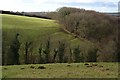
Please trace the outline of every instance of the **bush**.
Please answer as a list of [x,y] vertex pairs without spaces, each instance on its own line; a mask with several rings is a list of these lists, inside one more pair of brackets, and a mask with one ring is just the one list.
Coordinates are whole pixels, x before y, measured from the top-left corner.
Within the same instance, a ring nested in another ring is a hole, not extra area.
[[73,51],[74,57],[75,57],[75,61],[73,61],[78,63],[79,62],[83,62],[84,61],[84,57],[83,54],[82,54],[80,49],[79,46],[77,47],[75,47]]
[[86,58],[88,59],[85,61],[90,62],[97,62],[97,57],[98,57],[97,53],[98,49],[92,49],[94,50],[90,50],[87,55]]

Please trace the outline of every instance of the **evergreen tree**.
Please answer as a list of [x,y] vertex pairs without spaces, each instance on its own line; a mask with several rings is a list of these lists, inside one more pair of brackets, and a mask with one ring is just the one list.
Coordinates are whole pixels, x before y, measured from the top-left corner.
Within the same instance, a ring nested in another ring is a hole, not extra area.
[[43,63],[42,54],[41,55],[42,51],[42,43],[39,48],[39,63]]
[[32,44],[32,42],[26,42],[25,45],[25,64],[28,64],[29,62],[28,57],[29,59],[29,52],[28,54],[29,49]]
[[50,38],[49,38],[46,43],[45,48],[43,51],[43,52],[45,55],[46,64],[47,63],[51,62],[50,61]]
[[77,47],[75,47],[73,51],[74,56],[75,58],[75,62],[80,62],[80,51],[81,53],[79,46]]
[[58,52],[59,62],[62,63],[63,61],[65,49],[65,43],[59,41],[59,45]]
[[20,43],[18,38],[19,34],[18,32],[15,36],[15,38],[13,40],[11,46],[10,44],[10,49],[13,54],[12,53],[13,57],[12,60],[13,58],[13,63],[11,64],[20,64],[19,59],[19,53],[18,52],[20,47]]
[[54,52],[53,61],[54,63],[58,52],[58,51],[57,47],[55,50],[54,48]]

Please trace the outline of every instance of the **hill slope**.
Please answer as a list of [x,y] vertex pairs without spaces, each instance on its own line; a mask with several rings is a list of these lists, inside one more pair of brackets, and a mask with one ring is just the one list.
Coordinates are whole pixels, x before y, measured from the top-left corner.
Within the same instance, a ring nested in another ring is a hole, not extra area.
[[[31,59],[33,60],[37,63],[39,56],[38,58],[38,53],[41,42],[42,43],[44,48],[45,46],[46,41],[50,36],[51,47],[51,56],[53,56],[52,54],[54,53],[53,50],[54,48],[58,47],[58,42],[60,41],[65,42],[67,47],[66,48],[66,56],[70,55],[69,54],[69,46],[73,48],[74,47],[78,45],[79,45],[82,53],[87,53],[87,51],[92,49],[94,48],[93,44],[87,41],[81,40],[67,33],[66,33],[60,29],[59,24],[57,24],[57,22],[53,20],[44,19],[31,17],[19,16],[14,15],[2,14],[3,24],[3,42],[4,46],[3,50],[5,54],[8,54],[9,52],[9,47],[11,43],[14,36],[18,33],[20,34],[19,38],[21,45],[19,52],[20,56],[20,63],[24,63],[25,46],[25,42],[30,41],[33,43],[31,49],[30,54],[32,54],[33,55],[35,59]],[[7,61],[8,60],[4,61],[7,62]]]

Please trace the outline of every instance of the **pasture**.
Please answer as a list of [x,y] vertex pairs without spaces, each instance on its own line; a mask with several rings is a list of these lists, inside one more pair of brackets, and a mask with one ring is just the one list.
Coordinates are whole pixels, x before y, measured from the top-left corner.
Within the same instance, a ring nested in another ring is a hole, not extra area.
[[[90,65],[85,65],[85,63],[69,63],[71,64],[66,63],[62,63],[48,64],[36,64],[22,65],[18,65],[4,66],[2,67],[3,73],[3,78],[117,78],[118,76],[118,63],[109,63],[103,62],[100,62],[96,63],[87,63]],[[40,68],[43,67],[45,68]]]

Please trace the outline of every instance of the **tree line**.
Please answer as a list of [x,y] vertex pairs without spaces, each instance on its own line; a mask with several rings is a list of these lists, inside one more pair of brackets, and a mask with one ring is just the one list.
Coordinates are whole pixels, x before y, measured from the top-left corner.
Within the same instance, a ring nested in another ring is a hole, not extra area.
[[43,15],[30,14],[25,12],[19,12],[7,11],[3,11],[2,9],[1,13],[4,14],[9,14],[16,15],[25,16],[32,17],[41,18],[48,19],[52,19],[50,17]]
[[[74,63],[74,62],[76,63],[88,61],[86,62],[96,62],[97,60],[97,53],[98,49],[90,50],[92,51],[88,52],[88,55],[82,55],[85,53],[81,53],[81,49],[80,49],[79,45],[73,48],[72,49],[69,45],[69,56],[64,56],[66,55],[65,51],[67,51],[67,46],[65,42],[59,41],[58,42],[58,47],[52,49],[51,46],[52,45],[51,42],[50,37],[46,40],[45,44],[41,43],[39,48],[38,49],[38,55],[35,57],[34,56],[35,54],[34,53],[30,54],[31,53],[30,50],[34,43],[30,41],[26,41],[24,44],[24,56],[23,54],[24,58],[24,63],[20,63],[21,59],[20,61],[20,52],[19,54],[20,47],[22,43],[23,42],[20,42],[19,38],[18,38],[20,34],[18,33],[17,33],[12,40],[9,48],[9,51],[6,55],[4,52],[4,48],[2,48],[3,49],[2,60],[3,65],[12,65],[27,64],[33,64],[37,63],[42,64],[49,63]],[[37,58],[38,58],[37,62],[33,60],[35,60],[36,57]],[[53,51],[53,52],[51,55],[50,53]],[[4,43],[3,42],[3,47],[4,47]],[[42,46],[44,45],[45,47]],[[8,60],[5,60],[6,59]]]

